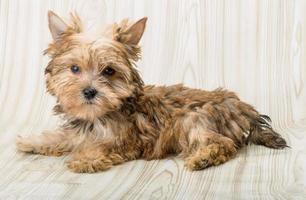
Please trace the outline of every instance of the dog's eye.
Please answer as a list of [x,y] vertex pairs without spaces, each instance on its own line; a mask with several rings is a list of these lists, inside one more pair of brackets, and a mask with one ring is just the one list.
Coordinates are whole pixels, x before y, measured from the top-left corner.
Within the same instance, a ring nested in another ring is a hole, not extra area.
[[76,65],[72,65],[71,68],[70,68],[73,73],[75,73],[75,74],[80,72],[80,67]]
[[108,66],[102,71],[102,75],[106,76],[110,76],[114,75],[116,71],[112,68]]

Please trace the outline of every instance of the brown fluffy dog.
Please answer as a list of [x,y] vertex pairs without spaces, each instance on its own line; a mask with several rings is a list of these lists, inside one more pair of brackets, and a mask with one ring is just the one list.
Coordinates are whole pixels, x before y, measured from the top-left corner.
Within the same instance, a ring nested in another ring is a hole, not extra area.
[[17,141],[17,146],[20,151],[41,154],[51,156],[59,156],[67,153],[71,153],[71,158],[67,163],[69,168],[76,172],[94,172],[106,170],[115,165],[128,161],[138,159],[161,159],[170,154],[177,154],[184,158],[186,167],[191,170],[198,170],[223,163],[235,156],[237,150],[250,142],[272,148],[279,149],[287,146],[285,140],[271,128],[269,117],[258,113],[253,107],[243,102],[232,92],[219,89],[211,92],[197,89],[191,89],[180,85],[168,86],[145,86],[134,64],[140,58],[140,48],[138,44],[144,31],[147,19],[143,18],[131,25],[125,19],[119,24],[115,24],[97,37],[90,37],[83,31],[80,20],[76,15],[72,15],[71,24],[67,24],[59,17],[50,10],[49,15],[49,27],[52,35],[53,41],[45,52],[51,59],[45,71],[47,90],[57,98],[58,105],[54,109],[57,114],[61,114],[65,120],[62,126],[51,132],[47,132],[37,136],[19,137]]

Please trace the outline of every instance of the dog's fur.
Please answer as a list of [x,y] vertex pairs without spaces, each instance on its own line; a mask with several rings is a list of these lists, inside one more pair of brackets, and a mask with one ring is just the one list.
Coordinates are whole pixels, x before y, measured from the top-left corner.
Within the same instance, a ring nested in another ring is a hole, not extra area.
[[[62,115],[64,122],[57,130],[36,136],[18,137],[17,146],[20,151],[41,154],[51,156],[59,156],[65,154],[71,154],[71,158],[67,163],[68,167],[75,172],[94,172],[106,170],[115,165],[128,161],[138,159],[160,159],[172,154],[180,155],[185,161],[185,166],[191,170],[198,170],[224,163],[236,155],[237,150],[250,142],[276,149],[281,149],[287,146],[285,140],[271,128],[269,117],[258,113],[253,107],[243,102],[232,92],[220,89],[211,92],[197,89],[190,89],[182,85],[164,86],[145,86],[134,64],[140,58],[140,48],[138,44],[145,29],[146,17],[133,24],[124,19],[120,24],[115,24],[96,37],[90,37],[84,31],[78,15],[71,15],[72,20],[69,25],[50,10],[49,15],[49,26],[53,39],[45,53],[49,55],[51,59],[45,71],[47,91],[56,97],[58,103],[54,109],[56,113]],[[85,99],[82,90],[89,86],[96,89],[98,93],[92,100]],[[116,72],[112,75],[105,74],[105,68],[112,68]],[[78,66],[80,71],[72,74],[71,68],[73,65]]]

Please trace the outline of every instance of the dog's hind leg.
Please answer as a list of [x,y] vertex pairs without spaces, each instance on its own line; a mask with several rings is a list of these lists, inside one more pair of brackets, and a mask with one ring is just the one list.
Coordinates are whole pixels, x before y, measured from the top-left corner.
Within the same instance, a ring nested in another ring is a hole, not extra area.
[[234,157],[237,152],[237,148],[232,139],[213,132],[205,131],[207,132],[202,133],[204,140],[193,140],[189,146],[189,151],[185,159],[185,166],[190,170],[200,170],[212,166],[216,166],[221,164],[229,160]]
[[196,112],[191,112],[186,114],[183,118],[176,123],[177,127],[177,131],[180,131],[180,136],[178,140],[179,145],[180,143],[181,155],[185,160],[185,166],[190,170],[200,170],[208,167],[213,166],[219,165],[225,162],[234,157],[237,152],[238,147],[232,139],[223,135],[213,131],[215,129],[214,124],[209,122],[206,116]]

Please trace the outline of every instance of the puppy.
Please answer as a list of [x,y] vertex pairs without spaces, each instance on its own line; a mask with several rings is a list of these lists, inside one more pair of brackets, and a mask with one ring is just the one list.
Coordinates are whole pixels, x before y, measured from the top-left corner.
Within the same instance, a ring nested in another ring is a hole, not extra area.
[[242,101],[232,92],[222,89],[211,91],[189,88],[182,85],[164,86],[145,85],[134,63],[140,58],[141,51],[138,44],[145,29],[147,18],[143,18],[135,23],[130,23],[126,20],[107,28],[104,32],[95,36],[89,36],[83,29],[81,21],[77,15],[71,15],[71,22],[68,24],[50,10],[48,14],[50,32],[54,40],[44,52],[51,58],[45,70],[47,91],[57,99],[57,104],[54,108],[55,113],[61,115],[63,119],[62,125],[55,130],[38,135],[17,138],[17,147],[20,151],[51,156],[60,156],[64,154],[70,154],[70,159],[67,163],[68,168],[75,172],[85,172],[90,173],[107,170],[113,166],[135,159],[161,159],[171,154],[178,155],[184,159],[185,165],[189,170],[199,170],[212,166],[217,166],[233,158],[239,149],[249,143],[257,144],[276,149],[281,149],[287,146],[285,140],[271,128],[269,117],[258,113],[252,106]]

